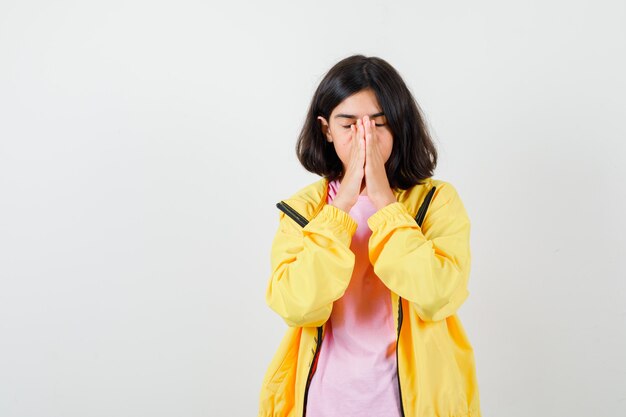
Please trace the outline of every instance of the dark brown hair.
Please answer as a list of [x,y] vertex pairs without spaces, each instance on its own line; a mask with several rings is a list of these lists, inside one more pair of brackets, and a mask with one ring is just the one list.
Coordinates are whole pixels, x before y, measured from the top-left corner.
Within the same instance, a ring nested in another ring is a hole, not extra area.
[[311,101],[304,124],[296,144],[296,153],[299,160],[306,170],[326,178],[330,181],[343,178],[343,166],[332,143],[326,142],[318,116],[322,116],[328,120],[334,108],[348,97],[364,89],[372,89],[384,113],[393,137],[392,151],[385,165],[388,180],[391,188],[406,190],[432,176],[437,163],[437,151],[427,128],[419,106],[398,72],[386,61],[377,57],[367,57],[363,55],[353,55],[340,61],[329,70],[320,83]]

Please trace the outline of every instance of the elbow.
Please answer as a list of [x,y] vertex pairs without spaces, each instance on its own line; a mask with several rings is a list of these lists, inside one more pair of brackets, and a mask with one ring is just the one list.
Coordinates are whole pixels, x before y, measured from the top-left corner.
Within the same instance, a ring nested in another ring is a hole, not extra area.
[[315,327],[323,325],[330,317],[332,309],[332,304],[325,305],[320,308],[316,308],[295,303],[294,300],[286,300],[279,294],[273,294],[269,290],[266,295],[266,303],[274,312],[278,314],[289,327]]
[[421,291],[418,287],[417,292],[419,295],[409,300],[413,305],[418,316],[425,322],[434,322],[442,320],[454,315],[470,294],[467,289],[468,274],[466,270],[458,269],[455,268],[455,273],[446,277],[448,278],[439,282],[446,285],[434,285],[430,286],[432,291]]
[[429,305],[421,304],[417,302],[411,302],[414,309],[420,319],[425,322],[434,322],[442,320],[442,316],[443,306]]
[[457,313],[458,310],[465,300],[469,295],[469,291],[465,290],[458,298],[442,299],[438,304],[428,304],[415,302],[411,302],[414,309],[420,319],[425,322],[435,322],[447,319],[449,317]]
[[417,314],[423,322],[435,322],[446,319],[456,313],[460,307],[469,296],[469,292],[465,284],[466,280],[462,280],[451,292],[447,292],[445,295],[426,300],[416,300],[411,302]]
[[317,327],[322,325],[327,321],[330,316],[330,309],[324,308],[314,312],[309,313],[302,311],[292,310],[274,311],[278,313],[286,324],[290,327]]
[[289,268],[280,268],[273,271],[265,296],[266,304],[283,319],[289,327],[318,327],[325,323],[330,317],[334,301],[342,296],[350,281],[354,264],[354,255],[347,257],[346,262],[336,262],[333,266],[332,262],[314,261],[297,269]]
[[308,314],[295,314],[282,316],[285,323],[290,327],[316,327],[321,326],[329,319],[330,315],[330,308],[323,308],[322,311],[315,312]]

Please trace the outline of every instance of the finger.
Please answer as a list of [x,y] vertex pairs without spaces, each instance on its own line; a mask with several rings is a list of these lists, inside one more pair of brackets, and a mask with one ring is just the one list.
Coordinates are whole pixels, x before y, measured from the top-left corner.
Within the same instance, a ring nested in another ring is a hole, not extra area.
[[371,122],[366,115],[365,126],[365,136],[366,142],[369,142],[370,141],[372,137],[372,133]]
[[[368,126],[365,131],[367,132],[364,136],[363,140],[365,144],[366,152],[365,151],[366,159],[369,159],[369,155],[371,155],[372,149],[372,134],[371,130]],[[369,125],[369,122],[366,124]]]
[[359,118],[361,127],[360,130],[360,135],[359,137],[364,147],[367,147],[367,143],[368,141],[366,137],[366,126]]
[[362,149],[364,146],[364,127],[361,121],[359,121],[361,120],[357,121],[358,130],[357,131],[357,140],[358,140],[361,147]]
[[376,128],[375,124],[376,124],[375,120],[371,120],[370,129],[371,134],[370,137],[370,142],[374,143],[374,146],[376,146],[377,141]]
[[352,159],[358,156],[358,152],[360,144],[358,142],[356,135],[356,126],[353,124],[350,125],[351,133],[351,140],[350,151],[351,159]]
[[351,146],[351,159],[353,162],[362,166],[362,162],[360,160],[362,151],[363,151],[361,142],[357,136],[357,129],[356,124],[350,125],[351,131],[351,137],[353,142]]

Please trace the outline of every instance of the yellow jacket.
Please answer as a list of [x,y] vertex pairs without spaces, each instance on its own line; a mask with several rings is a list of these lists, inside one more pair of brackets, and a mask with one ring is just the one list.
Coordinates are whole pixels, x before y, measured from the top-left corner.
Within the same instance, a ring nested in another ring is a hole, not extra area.
[[[467,288],[470,271],[470,221],[456,189],[448,182],[431,178],[406,190],[393,190],[397,201],[378,210],[366,221],[372,231],[368,246],[370,260],[376,274],[391,292],[394,321],[397,325],[398,337],[396,352],[402,412],[405,417],[481,417],[478,388],[473,350],[456,312],[469,295]],[[349,246],[359,224],[346,212],[327,203],[328,179],[322,178],[304,187],[282,202],[295,211],[288,215],[280,210],[278,228],[271,247],[271,274],[266,293],[266,302],[289,326],[265,374],[260,394],[259,417],[302,417],[305,410],[309,381],[315,371],[317,356],[334,302],[343,295],[351,279],[355,257]],[[432,186],[436,187],[421,228],[414,217]]]

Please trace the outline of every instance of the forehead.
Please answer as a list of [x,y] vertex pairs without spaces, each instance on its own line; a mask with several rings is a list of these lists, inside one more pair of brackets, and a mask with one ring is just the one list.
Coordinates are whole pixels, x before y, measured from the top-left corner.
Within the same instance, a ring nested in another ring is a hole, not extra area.
[[371,117],[375,117],[380,114],[382,110],[372,89],[367,89],[358,92],[346,98],[334,108],[331,117],[335,117],[339,116],[346,117],[357,117],[361,118],[367,115]]

